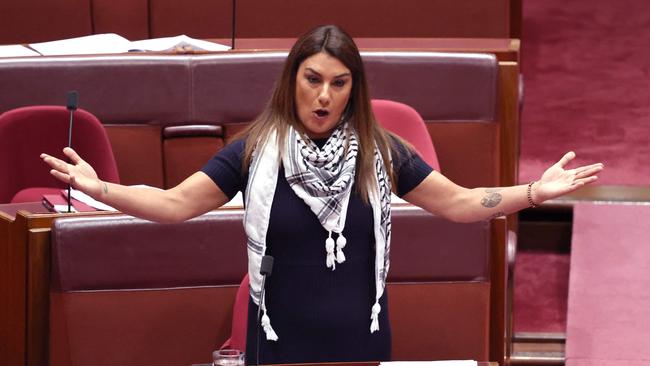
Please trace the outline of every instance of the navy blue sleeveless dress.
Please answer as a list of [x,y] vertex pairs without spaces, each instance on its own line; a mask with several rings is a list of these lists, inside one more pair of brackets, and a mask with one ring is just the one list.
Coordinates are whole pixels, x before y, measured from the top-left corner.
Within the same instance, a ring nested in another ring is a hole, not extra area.
[[[266,304],[271,323],[278,336],[278,341],[267,341],[256,320],[258,307],[249,299],[246,359],[248,364],[256,364],[257,335],[260,331],[259,364],[372,361],[390,360],[391,339],[386,290],[380,301],[379,331],[370,334],[371,308],[375,300],[374,259],[375,254],[372,209],[360,199],[354,188],[350,199],[345,227],[343,233],[347,240],[345,251],[346,261],[337,265],[334,271],[326,267],[325,239],[328,235],[308,206],[294,193],[286,180],[281,165],[272,206],[267,237],[267,254],[274,257],[273,273],[266,281]],[[240,140],[228,145],[210,160],[202,169],[229,198],[246,188],[247,178],[241,170],[244,142]],[[398,175],[398,195],[404,195],[420,183],[432,170],[419,156],[411,153],[395,140],[393,165]],[[326,142],[314,141],[321,146]]]

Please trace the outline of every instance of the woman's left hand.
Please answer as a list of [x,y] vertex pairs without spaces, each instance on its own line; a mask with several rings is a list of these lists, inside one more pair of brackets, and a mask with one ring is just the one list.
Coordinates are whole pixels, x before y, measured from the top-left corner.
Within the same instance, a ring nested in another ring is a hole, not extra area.
[[546,200],[555,198],[570,193],[587,184],[590,184],[599,178],[595,175],[600,172],[604,167],[603,163],[598,163],[579,167],[571,169],[565,169],[568,163],[576,157],[575,153],[571,151],[567,153],[555,164],[546,170],[539,181],[535,183],[532,193],[533,201],[538,204]]

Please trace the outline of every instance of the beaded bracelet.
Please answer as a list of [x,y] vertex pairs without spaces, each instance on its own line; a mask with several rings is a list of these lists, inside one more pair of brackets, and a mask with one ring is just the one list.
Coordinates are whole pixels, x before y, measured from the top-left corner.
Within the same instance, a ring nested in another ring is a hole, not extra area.
[[527,189],[527,198],[531,208],[533,208],[537,207],[537,205],[534,201],[532,197],[532,185],[537,181],[532,181],[528,184]]

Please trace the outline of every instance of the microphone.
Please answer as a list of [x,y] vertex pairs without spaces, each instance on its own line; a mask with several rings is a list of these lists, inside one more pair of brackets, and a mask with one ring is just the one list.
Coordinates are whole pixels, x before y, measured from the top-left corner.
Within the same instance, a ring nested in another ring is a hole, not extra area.
[[260,273],[262,276],[262,283],[260,297],[260,303],[258,307],[257,318],[257,330],[256,365],[259,366],[259,358],[260,336],[261,319],[260,317],[262,304],[265,294],[265,285],[266,277],[271,275],[274,261],[273,257],[269,255],[262,256],[262,259],[260,269]]
[[[68,147],[72,148],[72,139],[73,119],[73,115],[78,106],[78,92],[74,90],[67,93],[67,100],[66,107],[70,112],[69,124],[68,139]],[[68,213],[72,212],[71,209],[71,186],[68,182],[67,191],[67,197]]]
[[232,24],[231,35],[231,49],[234,50],[235,48],[235,44],[236,24],[236,0],[232,0],[232,19],[231,26]]
[[[269,255],[264,255],[266,256],[263,256],[260,269],[260,273],[263,277],[263,281],[265,280],[266,276],[270,276],[271,275],[274,261],[273,257]],[[264,291],[264,288],[262,288],[262,291]]]

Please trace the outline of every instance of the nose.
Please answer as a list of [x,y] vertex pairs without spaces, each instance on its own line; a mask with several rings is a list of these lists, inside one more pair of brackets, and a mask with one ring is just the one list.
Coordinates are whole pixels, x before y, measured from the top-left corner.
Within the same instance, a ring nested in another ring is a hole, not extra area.
[[323,107],[327,107],[330,103],[331,102],[331,98],[329,86],[325,83],[322,87],[320,91],[318,96],[318,100],[319,104]]

